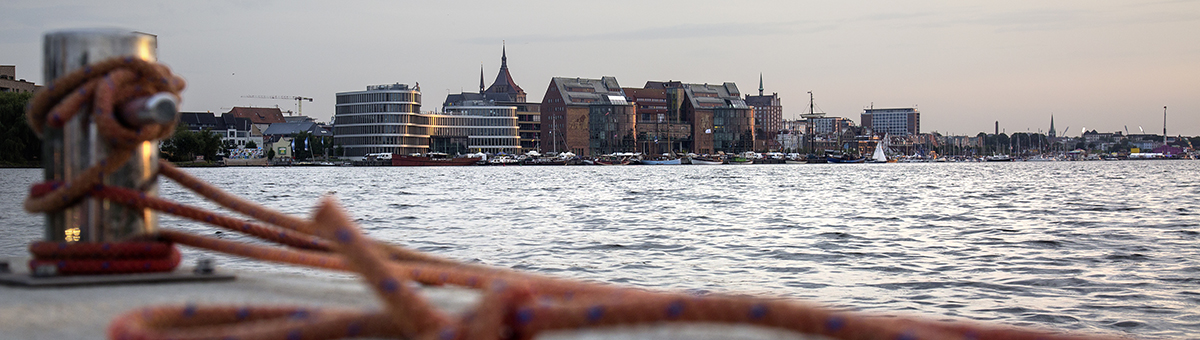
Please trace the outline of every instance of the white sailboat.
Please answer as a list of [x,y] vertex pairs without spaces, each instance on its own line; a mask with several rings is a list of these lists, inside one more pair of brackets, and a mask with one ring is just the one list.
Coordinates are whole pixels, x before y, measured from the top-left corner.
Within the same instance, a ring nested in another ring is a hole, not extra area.
[[876,143],[876,147],[870,161],[873,163],[887,163],[888,159],[884,150],[884,144],[887,139],[886,135],[885,137]]

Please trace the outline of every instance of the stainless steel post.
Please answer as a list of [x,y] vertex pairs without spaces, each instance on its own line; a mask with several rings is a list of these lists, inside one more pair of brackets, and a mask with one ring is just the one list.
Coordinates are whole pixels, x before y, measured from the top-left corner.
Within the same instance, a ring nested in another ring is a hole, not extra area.
[[[45,35],[44,46],[44,75],[48,86],[52,86],[57,78],[93,63],[120,56],[130,56],[149,61],[156,61],[156,35],[116,29],[86,29],[52,32]],[[117,241],[154,231],[157,226],[157,216],[150,209],[129,209],[117,204],[99,199],[87,198],[80,204],[59,212],[53,212],[46,215],[45,239],[49,241],[86,242],[104,242]],[[108,156],[111,148],[100,139],[96,124],[87,113],[92,109],[86,106],[60,129],[46,128],[44,134],[44,178],[48,181],[68,181]],[[104,178],[104,184],[136,189],[154,196],[157,192],[158,145],[153,142],[144,142],[124,166]]]

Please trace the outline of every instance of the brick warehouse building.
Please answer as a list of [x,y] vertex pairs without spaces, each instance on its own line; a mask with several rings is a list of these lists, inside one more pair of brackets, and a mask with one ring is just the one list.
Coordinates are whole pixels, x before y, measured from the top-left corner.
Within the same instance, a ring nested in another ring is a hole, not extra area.
[[719,152],[736,153],[754,150],[755,134],[753,110],[742,97],[735,83],[727,82],[720,85],[700,84],[689,84],[676,81],[647,81],[645,88],[670,90],[675,89],[679,99],[679,121],[688,123],[691,128],[691,144],[688,151],[700,154],[711,154]]
[[626,98],[615,77],[604,76],[600,79],[556,77],[551,80],[540,107],[541,119],[541,151],[546,152],[572,152],[581,156],[594,156],[608,153],[634,151],[637,147],[637,133],[635,123],[635,107]]

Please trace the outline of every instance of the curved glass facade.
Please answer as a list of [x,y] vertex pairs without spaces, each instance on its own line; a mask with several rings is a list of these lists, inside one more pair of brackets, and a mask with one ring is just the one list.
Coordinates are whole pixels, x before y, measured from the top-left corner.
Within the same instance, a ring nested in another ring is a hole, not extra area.
[[408,154],[434,151],[455,154],[480,152],[501,153],[520,153],[520,146],[516,110],[516,106],[459,106],[447,107],[445,113],[420,113],[420,90],[403,84],[369,86],[366,91],[336,93],[336,107],[333,119],[334,143],[344,148],[346,157],[359,158],[372,153],[387,153]]
[[333,119],[334,129],[334,143],[345,149],[344,156],[357,158],[372,153],[394,153],[403,154],[429,152],[430,139],[429,118],[420,114],[421,98],[419,89],[402,84],[368,86],[366,91],[345,92],[336,94],[335,114]]

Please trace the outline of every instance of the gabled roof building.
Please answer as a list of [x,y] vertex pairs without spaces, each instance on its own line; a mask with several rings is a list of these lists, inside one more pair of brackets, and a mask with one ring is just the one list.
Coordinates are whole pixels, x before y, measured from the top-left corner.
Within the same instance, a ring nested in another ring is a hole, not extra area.
[[242,147],[252,140],[261,147],[261,135],[249,119],[245,118],[235,117],[227,114],[220,116],[216,116],[211,112],[180,112],[180,123],[185,124],[190,131],[197,131],[208,130],[216,133],[221,136],[222,142],[233,140],[237,146]]
[[689,151],[699,154],[711,154],[719,152],[738,153],[755,150],[755,128],[753,110],[743,99],[735,83],[727,82],[720,85],[700,84],[689,84],[676,81],[648,81],[644,88],[680,89],[680,120],[691,123],[692,144]]
[[637,149],[637,136],[634,106],[626,98],[622,89],[615,78],[606,76],[599,79],[558,77],[552,78],[541,104],[541,148],[543,152],[571,152],[581,156],[593,156],[618,152],[631,152]]

